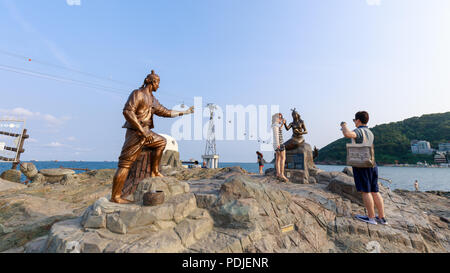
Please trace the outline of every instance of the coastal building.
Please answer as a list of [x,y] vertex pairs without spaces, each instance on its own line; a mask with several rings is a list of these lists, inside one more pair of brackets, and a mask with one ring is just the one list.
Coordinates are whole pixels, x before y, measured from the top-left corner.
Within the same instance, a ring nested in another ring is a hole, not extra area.
[[434,150],[432,149],[430,144],[428,141],[420,140],[413,140],[411,143],[411,150],[413,154],[432,154]]
[[439,152],[448,152],[446,153],[450,152],[450,142],[446,142],[448,143],[439,143]]
[[447,163],[447,157],[445,152],[437,152],[434,158],[435,163],[438,164]]

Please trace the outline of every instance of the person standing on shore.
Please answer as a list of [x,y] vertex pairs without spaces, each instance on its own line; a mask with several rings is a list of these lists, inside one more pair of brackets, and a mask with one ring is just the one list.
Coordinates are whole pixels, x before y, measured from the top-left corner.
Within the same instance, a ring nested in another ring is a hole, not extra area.
[[282,113],[277,113],[272,116],[273,141],[273,146],[276,153],[276,160],[275,165],[277,178],[281,179],[282,181],[287,182],[288,180],[284,174],[284,170],[286,157],[286,150],[284,144],[282,132],[282,126],[287,122],[283,118]]
[[415,180],[414,187],[415,187],[415,191],[418,192],[419,190],[419,184],[418,180]]
[[256,153],[258,158],[259,172],[262,176],[263,173],[264,163],[265,162],[263,156],[263,154],[258,151]]
[[[378,183],[378,167],[376,166],[372,168],[361,168],[353,167],[355,185],[358,191],[362,193],[363,202],[367,210],[368,216],[356,215],[356,219],[367,223],[376,225],[377,223],[385,225],[387,224],[384,208],[384,201],[379,192]],[[355,139],[356,144],[360,144],[364,141],[368,144],[373,146],[374,136],[367,126],[369,119],[369,114],[365,111],[361,111],[355,114],[355,118],[353,120],[357,129],[351,131],[347,128],[347,124],[345,122],[341,122],[342,132],[345,137],[351,139]],[[377,208],[379,216],[376,218],[375,211],[375,207]]]

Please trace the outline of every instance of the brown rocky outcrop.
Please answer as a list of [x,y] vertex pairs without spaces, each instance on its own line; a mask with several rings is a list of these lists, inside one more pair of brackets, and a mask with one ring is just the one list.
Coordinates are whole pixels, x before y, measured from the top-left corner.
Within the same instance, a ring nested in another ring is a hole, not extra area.
[[[389,226],[369,225],[354,219],[352,215],[365,213],[358,196],[352,189],[352,177],[340,172],[330,173],[319,170],[310,173],[319,184],[304,184],[282,183],[270,176],[249,175],[237,168],[216,170],[170,170],[172,176],[162,179],[150,179],[139,185],[139,191],[132,197],[139,201],[141,193],[153,189],[164,190],[168,198],[163,205],[154,207],[143,207],[139,205],[117,205],[108,202],[112,176],[103,176],[101,181],[91,174],[84,174],[79,177],[79,184],[63,186],[59,184],[22,189],[13,189],[0,192],[0,247],[0,251],[19,252],[226,252],[230,253],[249,252],[418,252],[450,252],[449,199],[447,194],[419,193],[403,191],[392,191],[382,186]],[[40,199],[52,200],[52,210],[44,206]],[[20,226],[27,226],[26,233]],[[30,213],[36,216],[28,218]]]

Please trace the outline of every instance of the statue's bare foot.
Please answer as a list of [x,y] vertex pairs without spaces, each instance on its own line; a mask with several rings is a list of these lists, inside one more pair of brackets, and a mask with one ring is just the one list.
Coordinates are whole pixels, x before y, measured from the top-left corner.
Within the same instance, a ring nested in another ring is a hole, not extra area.
[[164,175],[163,175],[159,172],[152,172],[151,175],[151,177],[164,177]]
[[120,204],[130,204],[135,203],[131,201],[123,198],[113,198],[109,201]]

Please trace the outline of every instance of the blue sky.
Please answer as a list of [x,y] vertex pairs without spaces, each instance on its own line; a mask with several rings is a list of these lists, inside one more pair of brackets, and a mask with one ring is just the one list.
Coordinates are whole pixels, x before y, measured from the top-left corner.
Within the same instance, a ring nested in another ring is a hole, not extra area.
[[[24,159],[51,160],[117,160],[124,138],[122,108],[130,92],[141,85],[146,74],[154,68],[161,77],[161,87],[156,96],[167,108],[182,103],[193,105],[193,96],[202,96],[204,103],[213,102],[219,105],[280,105],[280,110],[290,119],[290,109],[297,107],[310,133],[306,137],[307,142],[320,148],[340,137],[339,123],[344,120],[350,123],[355,112],[364,109],[371,113],[371,126],[430,113],[450,111],[450,55],[447,50],[450,46],[450,0],[342,0],[300,1],[233,0],[109,1],[81,0],[81,6],[70,6],[63,0],[0,0],[0,30],[2,37],[0,44],[0,115],[16,114],[25,117],[32,140],[26,143]],[[259,149],[258,141],[219,141],[217,148],[223,162],[255,162],[255,151]],[[179,144],[182,159],[200,158],[206,142],[181,140]],[[109,87],[105,88],[90,88],[70,82],[31,76],[26,70]],[[168,134],[175,119],[156,118],[156,132]],[[95,78],[74,71],[93,74]],[[30,61],[13,55],[30,57]],[[271,159],[273,153],[267,152],[266,157]]]

